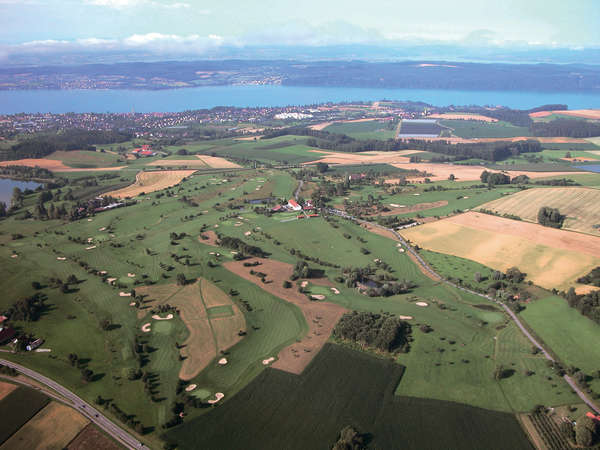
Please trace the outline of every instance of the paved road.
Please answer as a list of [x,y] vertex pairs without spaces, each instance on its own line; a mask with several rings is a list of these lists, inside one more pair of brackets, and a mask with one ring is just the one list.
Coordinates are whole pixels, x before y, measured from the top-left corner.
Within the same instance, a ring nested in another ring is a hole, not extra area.
[[[414,256],[423,269],[436,277],[442,282],[450,286],[480,297],[497,304],[502,307],[515,323],[521,331],[534,346],[540,350],[546,359],[555,362],[555,360],[547,350],[535,339],[513,311],[504,303],[488,295],[473,291],[455,284],[444,278],[433,270],[399,233],[392,229],[380,225],[373,222],[369,222],[352,216],[343,211],[331,208],[328,212],[344,218],[371,225],[390,232],[394,235],[405,248],[409,252]],[[600,414],[600,408],[594,404],[578,386],[572,378],[565,374],[563,377],[573,390],[580,398],[584,402],[596,413]]]
[[62,397],[70,402],[72,406],[107,433],[128,448],[135,449],[150,450],[127,432],[115,424],[86,402],[61,385],[46,377],[32,370],[18,364],[6,360],[0,359],[0,364],[10,367],[27,376],[50,388],[62,396]]

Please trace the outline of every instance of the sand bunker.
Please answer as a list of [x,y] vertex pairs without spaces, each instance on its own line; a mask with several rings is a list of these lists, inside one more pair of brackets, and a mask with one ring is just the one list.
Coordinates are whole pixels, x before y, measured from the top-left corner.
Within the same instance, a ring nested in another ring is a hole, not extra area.
[[414,318],[411,316],[407,316],[401,315],[398,317],[402,320],[411,320]]
[[333,293],[337,295],[338,294],[340,294],[340,292],[337,288],[333,288],[332,286],[331,290]]
[[85,251],[86,250],[91,250],[96,248],[98,246],[94,245],[89,247],[86,247]]
[[60,261],[65,261],[66,259],[66,257],[57,257],[56,259]]
[[114,283],[117,279],[118,278],[110,277],[112,278],[107,278],[107,280],[106,280],[108,284],[110,284]]
[[262,360],[262,364],[264,365],[268,365],[276,359],[274,357],[270,357],[270,358]]
[[173,319],[174,315],[170,313],[165,317],[160,317],[160,316],[155,314],[155,315],[152,316],[152,319],[157,320],[169,320]]
[[249,231],[248,231],[243,234],[246,236],[250,236],[252,233]]
[[319,300],[323,300],[325,299],[325,295],[317,294],[313,294],[309,297],[311,297],[311,299]]
[[429,305],[425,302],[421,302],[422,301],[414,303],[418,306],[422,307],[426,307]]
[[229,361],[225,358],[221,358],[220,360],[219,358],[218,364],[221,365],[226,365],[228,362]]
[[121,292],[119,292],[119,296],[124,297],[131,297],[131,293]]
[[11,254],[11,258],[16,258],[19,256],[17,254],[13,254],[12,256]]
[[209,405],[210,404],[214,404],[218,402],[223,398],[224,398],[224,394],[219,392],[218,391],[215,395],[215,399],[208,400]]
[[151,324],[149,323],[145,323],[141,328],[141,330],[145,333],[150,332],[151,330]]
[[195,388],[196,390],[197,385],[195,384],[192,384],[188,385],[185,389],[186,392],[190,392],[194,390]]
[[301,286],[302,287],[304,288],[305,287],[308,285],[308,281],[302,281]]
[[135,273],[128,273],[127,276],[131,278],[135,277],[136,276]]

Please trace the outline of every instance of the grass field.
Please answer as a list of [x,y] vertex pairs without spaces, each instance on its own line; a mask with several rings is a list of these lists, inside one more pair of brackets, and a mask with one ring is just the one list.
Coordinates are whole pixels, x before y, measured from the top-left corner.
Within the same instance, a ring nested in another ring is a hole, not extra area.
[[356,139],[377,139],[384,140],[393,138],[395,134],[395,127],[391,128],[387,125],[391,122],[387,121],[372,120],[372,121],[341,123],[335,123],[324,128],[324,131],[334,133],[345,134]]
[[89,151],[82,151],[57,151],[47,156],[46,158],[63,162],[66,165],[73,168],[95,168],[102,167],[123,166],[125,161],[119,161],[119,156],[112,153]]
[[480,207],[503,214],[510,214],[519,216],[524,220],[536,223],[539,209],[544,206],[557,208],[566,218],[561,228],[596,235],[600,235],[600,190],[587,188],[568,187],[564,188],[529,189],[485,204]]
[[452,129],[454,135],[464,138],[504,138],[524,136],[531,136],[528,127],[518,127],[506,122],[501,121],[495,122],[490,122],[458,120],[440,120],[440,125],[447,127]]
[[0,448],[0,450],[12,450],[49,449],[61,450],[65,448],[89,422],[86,418],[73,409],[57,402],[51,402],[40,411],[5,442]]
[[0,416],[2,419],[0,422],[0,445],[8,439],[33,417],[37,413],[49,403],[49,398],[40,392],[28,388],[20,387],[13,391],[0,402]]
[[597,238],[582,235],[502,218],[474,213],[466,215],[456,216],[403,231],[404,236],[420,246],[441,253],[445,253],[473,260],[495,269],[503,271],[512,266],[516,266],[526,273],[528,279],[543,287],[565,289],[575,284],[576,279],[600,264],[600,256],[597,252]]
[[[600,337],[600,327],[595,323],[582,315],[576,310],[570,307],[564,299],[554,296],[549,296],[527,305],[526,309],[520,315],[535,332],[567,366],[576,366],[589,375],[597,372],[600,359],[600,348],[596,345],[589,345],[590,342],[597,342]],[[600,381],[596,376],[589,384],[596,393],[600,390]]]
[[[324,449],[331,448],[342,428],[350,424],[372,437],[370,445],[374,448],[396,448],[400,441],[403,448],[414,449],[434,448],[489,449],[529,449],[530,445],[514,416],[447,402],[393,396],[394,391],[402,376],[403,366],[329,343],[300,377],[272,369],[268,370],[224,405],[167,433],[168,440],[177,443],[180,449],[194,448],[303,449],[307,448]],[[435,423],[436,433],[431,433],[431,426]]]
[[[261,360],[278,355],[282,349],[305,339],[310,328],[300,309],[261,287],[227,270],[223,265],[233,259],[229,249],[220,249],[198,240],[201,228],[241,239],[271,254],[270,259],[294,265],[301,257],[291,249],[324,261],[364,268],[377,257],[388,263],[395,277],[413,280],[418,285],[409,294],[371,299],[338,282],[332,284],[341,292],[326,299],[346,308],[414,316],[413,324],[429,323],[436,332],[422,337],[417,329],[413,352],[401,356],[407,365],[402,394],[413,397],[433,396],[441,400],[454,400],[504,411],[527,410],[537,403],[562,405],[572,401],[561,388],[553,389],[542,378],[528,377],[519,372],[531,362],[527,343],[509,334],[498,341],[511,343],[510,350],[498,350],[498,358],[520,369],[499,387],[489,374],[495,365],[486,357],[504,320],[502,313],[474,308],[482,299],[438,284],[424,276],[405,253],[398,252],[396,243],[336,217],[329,223],[322,218],[294,220],[294,214],[266,216],[255,211],[246,201],[252,192],[266,196],[271,192],[289,198],[297,183],[288,171],[269,169],[222,174],[195,174],[169,189],[170,196],[157,192],[138,198],[137,204],[71,222],[5,219],[0,222],[0,261],[3,271],[0,311],[33,292],[32,281],[43,283],[47,308],[38,322],[13,322],[34,336],[44,337],[52,356],[41,353],[5,354],[9,358],[47,375],[92,403],[98,395],[115,399],[119,407],[154,431],[143,438],[152,448],[162,447],[156,433],[170,416],[181,364],[175,343],[182,344],[190,334],[182,317],[161,321],[151,319],[155,303],[144,303],[140,309],[130,306],[130,298],[119,297],[119,292],[131,289],[157,291],[156,298],[172,304],[178,299],[170,297],[178,272],[190,280],[202,278],[215,284],[224,294],[234,290],[232,310],[238,318],[234,305],[244,315],[246,336],[226,351],[227,365],[217,365],[215,359],[190,380],[200,393],[224,392],[223,407],[249,383],[266,370]],[[127,373],[137,367],[133,344],[136,336],[148,341],[147,362],[143,369],[157,375],[159,402],[152,402],[141,380],[128,380]],[[440,184],[457,190],[427,193],[450,197],[448,208],[492,201],[501,189],[476,193],[459,182],[444,181]],[[427,200],[424,183],[383,200],[401,204],[418,203]],[[68,363],[68,353],[76,353],[95,374],[94,382],[83,383],[79,369]],[[48,284],[50,277],[66,280],[73,273],[80,281],[66,294]],[[469,394],[459,376],[468,376],[467,370],[483,375],[476,390]],[[311,267],[321,268],[332,283],[340,275],[340,269],[311,262]],[[356,194],[378,196],[382,188],[369,185]],[[111,286],[93,271],[107,271],[106,276],[117,279],[117,286]],[[451,337],[467,346],[448,347],[439,337]],[[240,331],[240,324],[223,323],[224,334]],[[188,423],[207,411],[186,409]],[[100,323],[107,318],[115,326],[103,331]],[[26,197],[27,208],[34,208],[35,194]],[[415,298],[431,303],[426,309],[415,305]],[[439,384],[433,388],[422,381],[429,376]],[[180,201],[184,195],[198,203],[198,207]],[[142,333],[139,327],[150,322],[152,332]],[[16,228],[25,237],[15,240],[10,237]],[[186,235],[174,241],[169,234],[173,232]],[[212,329],[220,340],[221,323]],[[189,285],[200,298],[198,283]],[[86,251],[90,237],[95,248]],[[292,145],[262,152],[291,149]],[[441,360],[437,347],[446,348]],[[191,303],[189,294],[181,302]],[[109,409],[108,416],[119,422]],[[448,309],[436,306],[444,302]]]
[[252,141],[243,141],[229,140],[215,141],[212,147],[206,148],[205,152],[210,154],[214,153],[218,156],[227,157],[244,160],[254,160],[262,162],[292,164],[297,164],[315,159],[315,154],[309,151],[314,149],[305,145],[306,141],[306,137],[296,136],[283,136],[277,138]]

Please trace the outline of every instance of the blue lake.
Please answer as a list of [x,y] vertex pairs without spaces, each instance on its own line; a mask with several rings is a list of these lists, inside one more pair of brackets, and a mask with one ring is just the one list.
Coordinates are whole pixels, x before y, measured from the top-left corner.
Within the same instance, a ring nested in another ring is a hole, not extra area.
[[600,173],[600,165],[596,164],[591,164],[593,165],[574,166],[579,169],[593,172],[598,173]]
[[323,87],[302,87],[265,85],[261,86],[219,86],[162,90],[32,90],[0,91],[0,114],[47,112],[55,113],[78,112],[173,112],[221,106],[245,107],[303,105],[329,102],[389,100],[404,100],[421,101],[438,106],[457,105],[504,105],[512,108],[525,109],[552,103],[566,103],[570,109],[600,108],[600,93],[492,91],[475,91],[416,89],[398,89]]
[[33,190],[38,187],[41,183],[34,182],[13,180],[4,178],[0,178],[0,202],[4,202],[9,207],[12,196],[13,190],[16,186],[22,190],[29,189]]

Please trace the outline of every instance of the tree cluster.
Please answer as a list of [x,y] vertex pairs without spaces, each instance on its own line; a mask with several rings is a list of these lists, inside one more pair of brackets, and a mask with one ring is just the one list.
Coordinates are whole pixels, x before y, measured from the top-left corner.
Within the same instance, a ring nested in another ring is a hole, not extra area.
[[381,314],[354,311],[343,315],[333,331],[333,336],[336,338],[353,342],[365,347],[370,347],[385,352],[408,351],[411,332],[411,327],[409,323],[400,319],[393,315],[387,313]]
[[561,214],[557,208],[553,208],[546,206],[544,206],[539,209],[538,213],[537,218],[538,223],[544,226],[555,228],[561,228],[565,219],[565,216]]
[[560,136],[576,138],[586,138],[600,135],[600,123],[590,122],[584,120],[559,118],[548,122],[534,122],[530,125],[530,129],[533,135],[547,137]]

